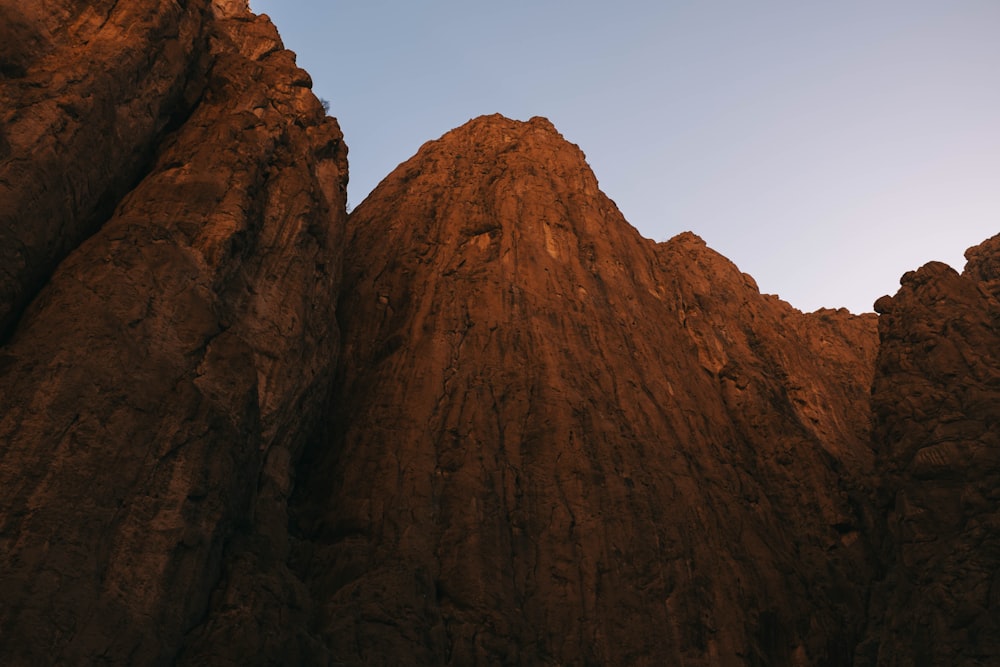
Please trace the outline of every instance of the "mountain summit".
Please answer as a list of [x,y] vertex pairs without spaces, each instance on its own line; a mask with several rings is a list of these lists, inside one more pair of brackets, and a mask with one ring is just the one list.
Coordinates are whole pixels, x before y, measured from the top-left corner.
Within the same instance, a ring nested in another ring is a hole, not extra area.
[[903,276],[899,294],[878,300],[876,316],[829,309],[805,314],[768,294],[690,231],[659,244],[641,237],[602,192],[581,151],[544,119],[477,118],[420,148],[350,214],[346,214],[347,154],[343,136],[266,17],[252,15],[244,0],[52,2],[0,6],[0,642],[3,665],[81,664],[148,665],[687,665],[819,666],[986,665],[1000,660],[998,512],[1000,480],[1000,236],[970,250],[963,275],[935,262]]
[[710,659],[729,664],[752,658],[778,665],[796,655],[834,662],[850,654],[861,632],[865,580],[873,568],[854,504],[870,462],[867,397],[876,349],[875,318],[832,311],[805,316],[773,297],[761,296],[750,278],[690,233],[659,245],[640,237],[602,192],[581,153],[542,118],[519,122],[495,116],[477,119],[428,144],[386,178],[350,216],[340,315],[344,359],[328,439],[315,447],[302,488],[301,525],[315,543],[316,596],[325,601],[327,641],[365,655],[417,656],[419,663],[594,663],[696,664]]

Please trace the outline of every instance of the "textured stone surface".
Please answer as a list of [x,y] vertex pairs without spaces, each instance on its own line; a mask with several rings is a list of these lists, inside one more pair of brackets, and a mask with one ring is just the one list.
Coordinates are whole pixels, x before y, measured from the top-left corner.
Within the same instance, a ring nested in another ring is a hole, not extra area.
[[204,85],[207,41],[206,1],[179,3],[169,0],[143,0],[139,2],[60,0],[27,3],[4,0],[0,2],[0,202],[0,337],[7,335],[24,307],[45,282],[57,263],[109,218],[118,200],[136,183],[153,158],[157,142],[191,112]]
[[892,666],[949,665],[990,665],[1000,658],[1000,380],[1000,236],[967,251],[968,264],[962,276],[944,264],[932,263],[904,276],[897,296],[879,300],[881,345],[873,399],[877,427],[875,434],[887,531],[885,535],[886,579],[875,588],[871,637],[862,649],[859,663]]
[[[23,52],[2,55],[17,77],[3,81],[2,230],[24,244],[1,243],[8,314],[42,278],[45,283],[0,351],[0,654],[3,664],[173,664],[181,653],[191,661],[258,649],[257,659],[297,640],[296,583],[283,564],[287,556],[285,499],[291,488],[291,465],[326,400],[339,344],[334,310],[344,225],[346,154],[336,122],[326,116],[268,20],[250,15],[243,2],[27,3],[15,29],[35,32],[40,47],[33,61]],[[276,598],[286,610],[278,623],[264,611]],[[239,614],[228,606],[233,595],[240,598]],[[65,254],[51,276],[42,273]],[[99,202],[112,195],[114,211]]]
[[690,232],[659,244],[641,238],[602,193],[581,152],[544,121],[482,117],[423,147],[346,220],[346,147],[267,18],[252,16],[245,0],[0,2],[0,664],[214,665],[447,664],[848,665],[993,665],[1000,659],[1000,441],[1000,236],[969,250],[964,275],[936,263],[904,276],[899,294],[879,300],[880,317],[828,310],[804,315],[770,295]]
[[428,145],[388,177],[350,217],[344,289],[339,308],[345,350],[328,444],[310,450],[295,505],[302,537],[300,566],[317,602],[319,633],[344,662],[459,664],[841,665],[849,660],[861,631],[871,555],[860,535],[864,492],[858,482],[870,465],[868,392],[876,349],[875,317],[829,311],[804,316],[777,299],[759,294],[754,282],[690,233],[658,245],[639,236],[601,192],[579,149],[565,141],[544,118],[524,123],[484,116]]

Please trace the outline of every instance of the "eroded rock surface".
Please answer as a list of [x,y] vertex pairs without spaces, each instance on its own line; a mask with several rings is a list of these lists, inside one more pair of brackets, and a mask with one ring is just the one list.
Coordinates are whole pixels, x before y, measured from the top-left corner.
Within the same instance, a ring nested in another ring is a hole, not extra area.
[[[0,158],[0,247],[2,323],[16,326],[0,353],[0,662],[6,665],[73,664],[173,664],[179,658],[216,664],[242,652],[264,659],[271,644],[296,644],[295,582],[286,569],[285,499],[291,488],[291,467],[327,398],[339,343],[334,309],[340,269],[346,182],[346,152],[336,121],[327,117],[268,19],[250,15],[244,2],[5,3],[3,29],[31,37],[3,47],[3,143]],[[270,607],[276,600],[287,610],[277,622]],[[45,283],[21,318],[20,306]]]
[[967,251],[968,263],[962,276],[942,263],[931,263],[904,276],[897,296],[879,300],[881,345],[873,397],[877,427],[875,433],[887,525],[885,549],[888,575],[873,593],[873,635],[862,651],[863,664],[894,665],[988,665],[1000,658],[1000,269],[1000,236]]
[[804,316],[776,298],[760,294],[752,280],[690,233],[659,245],[640,237],[599,189],[583,155],[542,118],[520,123],[497,116],[477,119],[429,144],[386,179],[350,217],[344,288],[338,310],[345,348],[328,443],[310,450],[296,504],[303,544],[301,568],[317,601],[319,633],[346,663],[511,664],[839,665],[849,660],[862,629],[871,555],[862,536],[863,476],[870,466],[868,394],[876,350],[876,318],[831,310]]
[[160,139],[189,115],[204,87],[208,41],[207,3],[154,0],[131,2],[60,0],[27,3],[4,0],[0,8],[0,171],[0,337],[8,334],[25,306],[47,280],[55,265],[110,217],[116,204],[147,169]]
[[804,315],[758,289],[751,279],[689,232],[660,244],[641,238],[600,191],[582,153],[543,119],[480,118],[424,146],[346,219],[347,164],[342,137],[268,20],[250,13],[245,0],[0,3],[0,663],[181,665],[330,664],[943,665],[991,665],[1000,657],[999,547],[1000,236],[970,250],[964,274],[934,263],[904,277],[900,293],[877,304],[882,317],[829,310]]

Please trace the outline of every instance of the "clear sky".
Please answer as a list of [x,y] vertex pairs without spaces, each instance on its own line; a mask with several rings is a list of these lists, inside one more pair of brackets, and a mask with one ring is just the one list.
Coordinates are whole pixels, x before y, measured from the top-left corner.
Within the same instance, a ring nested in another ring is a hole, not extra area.
[[342,126],[350,151],[350,202],[359,204],[376,184],[424,143],[476,116],[497,112],[522,120],[541,114],[583,149],[604,190],[643,235],[660,241],[689,229],[754,277],[763,292],[776,293],[802,310],[845,306],[856,312],[870,311],[876,297],[897,291],[899,275],[934,259],[962,270],[964,249],[1000,232],[1000,0],[604,0],[510,0],[504,3],[475,0],[251,0],[252,9],[270,16]]

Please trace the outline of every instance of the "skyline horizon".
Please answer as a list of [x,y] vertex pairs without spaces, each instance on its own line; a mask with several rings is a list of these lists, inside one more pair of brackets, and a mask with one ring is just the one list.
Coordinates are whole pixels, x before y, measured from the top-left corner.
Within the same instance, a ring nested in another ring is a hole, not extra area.
[[251,0],[252,10],[270,16],[286,44],[313,78],[315,95],[328,101],[350,149],[349,201],[357,206],[379,182],[426,143],[478,116],[498,113],[518,121],[542,115],[584,153],[603,190],[641,235],[659,242],[690,230],[754,278],[764,293],[775,294],[802,311],[845,307],[855,313],[872,312],[875,300],[898,289],[900,276],[933,260],[963,271],[965,250],[1000,232],[1000,130],[992,120],[1000,110],[1000,92],[982,83],[1000,60],[1000,45],[989,37],[1000,25],[1000,7],[966,1],[945,9],[924,1],[869,9],[851,2],[840,8],[799,8],[772,0],[753,10],[720,2],[708,7],[631,1],[620,11],[587,1],[569,15],[553,0],[529,6],[532,21],[521,20],[520,3],[510,12],[442,0],[384,15],[377,3]]

